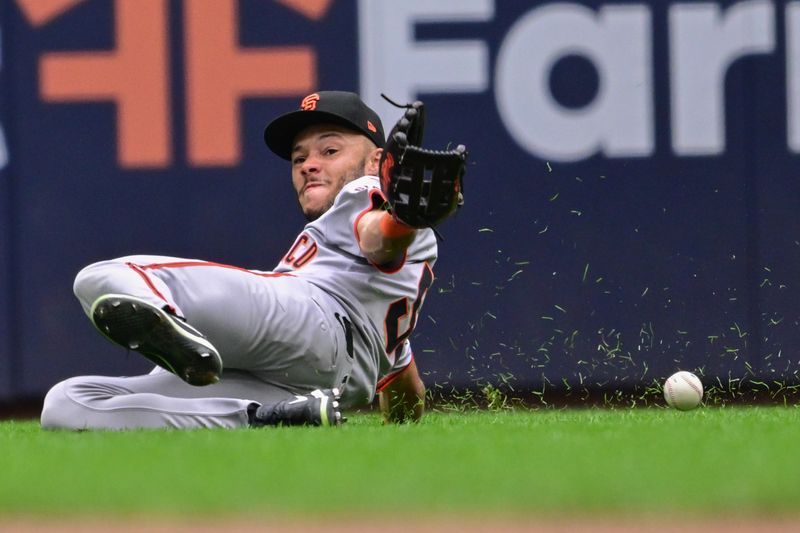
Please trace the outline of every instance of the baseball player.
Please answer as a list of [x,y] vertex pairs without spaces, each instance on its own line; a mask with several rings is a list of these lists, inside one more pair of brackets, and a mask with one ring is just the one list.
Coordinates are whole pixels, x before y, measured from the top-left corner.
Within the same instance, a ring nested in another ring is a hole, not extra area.
[[425,388],[419,376],[409,340],[433,277],[438,245],[431,227],[449,216],[459,204],[466,152],[463,147],[441,153],[422,149],[423,107],[419,101],[409,106],[386,142],[380,117],[352,92],[320,91],[302,99],[300,109],[278,117],[265,128],[264,141],[275,154],[291,163],[292,182],[308,223],[272,271],[253,270],[194,259],[138,255],[91,264],[77,274],[73,292],[97,329],[111,341],[145,356],[157,366],[149,374],[131,377],[81,376],[57,383],[45,397],[41,420],[43,428],[93,429],[233,427],[284,425],[338,426],[343,420],[341,409],[370,403],[378,392],[386,421],[417,420],[423,415]]

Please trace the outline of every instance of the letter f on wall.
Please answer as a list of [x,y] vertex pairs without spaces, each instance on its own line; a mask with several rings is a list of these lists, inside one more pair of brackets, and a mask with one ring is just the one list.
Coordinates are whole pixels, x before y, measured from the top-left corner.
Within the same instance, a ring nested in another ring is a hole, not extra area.
[[[170,44],[174,41],[169,34],[169,0],[114,0],[115,46],[113,50],[45,53],[40,60],[40,93],[46,102],[85,102],[110,101],[116,104],[118,159],[121,166],[131,168],[164,168],[172,163],[172,132]],[[185,66],[187,160],[194,166],[236,166],[241,160],[241,125],[239,104],[242,99],[252,97],[300,96],[314,90],[316,83],[316,54],[310,46],[242,47],[238,44],[238,0],[182,0],[183,15]],[[31,24],[37,28],[85,0],[16,0]],[[326,14],[332,0],[276,0],[280,4],[312,20],[318,20]]]

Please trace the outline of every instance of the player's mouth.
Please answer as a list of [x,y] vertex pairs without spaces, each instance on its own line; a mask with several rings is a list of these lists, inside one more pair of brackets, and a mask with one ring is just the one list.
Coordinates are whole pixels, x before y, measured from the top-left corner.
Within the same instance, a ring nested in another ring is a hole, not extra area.
[[302,190],[303,195],[304,194],[313,189],[315,189],[321,187],[325,185],[323,182],[310,182],[306,183]]

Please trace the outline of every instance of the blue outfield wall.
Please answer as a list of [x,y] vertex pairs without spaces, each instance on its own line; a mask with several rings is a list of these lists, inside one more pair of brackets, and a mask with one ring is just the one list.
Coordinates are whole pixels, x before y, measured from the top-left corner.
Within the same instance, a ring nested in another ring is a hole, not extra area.
[[10,317],[13,306],[13,297],[10,291],[12,286],[10,266],[12,234],[10,230],[12,204],[10,179],[8,170],[9,162],[7,136],[7,120],[8,78],[6,74],[6,47],[2,31],[4,16],[3,9],[0,9],[0,303],[0,350],[0,390],[2,395],[8,395],[11,390],[12,379],[11,342],[12,323]]
[[266,270],[275,265],[303,224],[290,184],[288,166],[263,147],[262,126],[316,89],[357,90],[382,113],[387,131],[400,114],[380,102],[380,91],[400,100],[420,97],[428,105],[427,147],[463,142],[471,150],[463,211],[443,225],[436,282],[425,303],[413,339],[417,360],[429,385],[462,386],[491,382],[529,391],[554,386],[617,388],[648,384],[679,369],[699,371],[706,382],[738,380],[797,383],[800,364],[800,216],[800,3],[751,0],[732,2],[515,2],[508,0],[444,0],[436,2],[316,1],[88,0],[59,3],[13,0],[2,3],[3,64],[0,73],[0,119],[11,157],[0,179],[0,297],[0,400],[42,394],[56,381],[77,374],[129,374],[148,370],[147,361],[118,349],[96,334],[72,294],[72,279],[81,266],[106,258],[141,252],[199,258]]

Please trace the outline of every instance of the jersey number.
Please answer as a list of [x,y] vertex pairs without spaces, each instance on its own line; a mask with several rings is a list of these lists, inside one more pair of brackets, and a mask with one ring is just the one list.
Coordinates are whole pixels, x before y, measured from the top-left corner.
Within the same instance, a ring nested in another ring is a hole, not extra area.
[[394,352],[402,342],[406,340],[411,334],[416,324],[418,311],[424,299],[427,292],[434,280],[433,272],[426,263],[420,279],[417,295],[413,303],[411,315],[408,328],[404,333],[400,334],[400,320],[408,314],[408,298],[405,297],[397,300],[390,305],[386,317],[385,323],[387,344],[386,342],[386,353],[390,354]]

